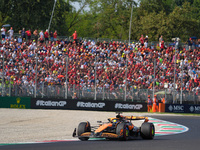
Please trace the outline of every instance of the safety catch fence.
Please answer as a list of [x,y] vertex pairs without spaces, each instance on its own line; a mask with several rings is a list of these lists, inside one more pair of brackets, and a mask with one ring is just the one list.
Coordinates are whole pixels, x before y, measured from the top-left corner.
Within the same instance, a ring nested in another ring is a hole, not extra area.
[[[73,99],[75,98],[85,100],[95,100],[95,88],[90,86],[85,86],[83,87],[75,85],[68,85],[66,90],[66,85],[50,85],[43,83],[37,85],[37,89],[34,85],[15,84],[15,85],[11,84],[0,86],[0,92],[1,96],[6,96],[10,97],[13,96],[28,97],[47,98],[68,99]],[[125,101],[140,102],[146,102],[148,95],[150,95],[152,99],[153,95],[153,90],[147,89],[136,89],[132,87],[126,89],[126,94],[125,96],[125,91],[124,87],[112,90],[104,86],[102,87],[97,87],[96,94],[96,100],[111,100],[122,101],[127,100]],[[176,104],[180,103],[180,99],[181,93],[180,91],[168,89],[162,90],[156,90],[155,88],[154,94],[157,95],[158,101],[165,97],[166,103],[172,103]],[[186,104],[200,104],[200,95],[195,92],[191,91],[183,91],[182,94],[182,102]],[[76,92],[76,97],[74,96],[75,94]],[[36,88],[36,93],[35,91]]]

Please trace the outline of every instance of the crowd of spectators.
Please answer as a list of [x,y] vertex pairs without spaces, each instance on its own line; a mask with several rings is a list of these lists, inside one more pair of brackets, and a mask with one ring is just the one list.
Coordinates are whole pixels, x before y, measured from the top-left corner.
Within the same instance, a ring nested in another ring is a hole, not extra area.
[[[42,83],[49,84],[65,85],[66,78],[66,56],[68,56],[68,84],[80,87],[87,87],[94,88],[95,82],[95,56],[97,59],[96,64],[97,84],[97,88],[102,88],[103,86],[108,90],[113,90],[122,89],[125,87],[126,67],[126,59],[127,61],[127,89],[133,88],[136,89],[153,89],[154,69],[154,59],[156,60],[155,77],[155,89],[161,90],[164,89],[164,84],[168,82],[168,88],[172,90],[175,86],[177,90],[181,90],[181,82],[182,84],[183,90],[198,92],[200,91],[200,48],[198,47],[187,49],[184,46],[176,49],[177,54],[175,59],[175,46],[167,47],[164,46],[164,36],[158,40],[160,43],[156,46],[148,45],[148,36],[145,37],[141,36],[137,43],[123,43],[119,41],[114,41],[110,42],[106,41],[98,42],[87,40],[77,40],[77,33],[74,35],[76,39],[74,40],[57,38],[57,31],[48,33],[48,30],[38,32],[37,28],[33,33],[30,29],[26,31],[24,27],[15,38],[13,35],[13,29],[11,28],[8,33],[8,36],[3,35],[0,44],[0,75],[2,81],[3,67],[3,56],[4,58],[4,73],[5,83],[29,85],[35,86],[36,70],[37,72],[37,83],[38,85]],[[174,65],[176,59],[176,67],[175,71],[176,79],[176,85],[174,85]],[[36,67],[36,53],[38,57],[37,68]]]

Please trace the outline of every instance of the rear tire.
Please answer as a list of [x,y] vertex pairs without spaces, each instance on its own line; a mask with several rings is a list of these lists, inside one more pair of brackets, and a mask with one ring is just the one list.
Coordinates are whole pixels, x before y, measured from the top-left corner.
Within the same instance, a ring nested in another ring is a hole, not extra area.
[[143,139],[153,139],[155,134],[155,128],[153,124],[151,123],[143,123],[141,126],[141,132],[140,130],[141,136]]
[[129,130],[127,128],[126,123],[119,123],[117,126],[116,130],[116,134],[119,136],[119,140],[126,141],[128,139],[129,135]]
[[[81,122],[78,127],[78,131],[77,132],[78,136],[81,136],[82,133],[89,132],[91,131],[90,123],[88,122]],[[85,141],[89,139],[88,137],[80,137],[78,138],[82,141]]]

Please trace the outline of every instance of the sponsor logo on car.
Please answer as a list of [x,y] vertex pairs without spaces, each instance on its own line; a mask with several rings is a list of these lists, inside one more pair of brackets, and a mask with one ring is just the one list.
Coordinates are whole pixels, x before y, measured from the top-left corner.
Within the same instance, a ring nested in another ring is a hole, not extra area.
[[50,106],[59,107],[63,107],[68,103],[65,101],[50,101],[52,100],[45,101],[41,100],[37,100],[36,102],[36,106],[47,106],[52,107]]
[[101,102],[97,103],[93,102],[95,103],[90,102],[86,102],[78,101],[77,103],[77,107],[90,108],[104,108],[105,104],[106,103]]
[[115,109],[134,109],[139,110],[144,107],[143,106],[142,104],[126,104],[116,103],[115,105]]

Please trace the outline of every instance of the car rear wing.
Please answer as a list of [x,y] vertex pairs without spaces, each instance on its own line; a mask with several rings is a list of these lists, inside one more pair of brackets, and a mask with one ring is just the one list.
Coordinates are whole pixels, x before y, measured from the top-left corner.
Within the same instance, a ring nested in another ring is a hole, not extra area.
[[130,120],[145,120],[145,122],[148,122],[149,121],[148,117],[141,116],[143,117],[139,116],[125,116],[125,119]]

